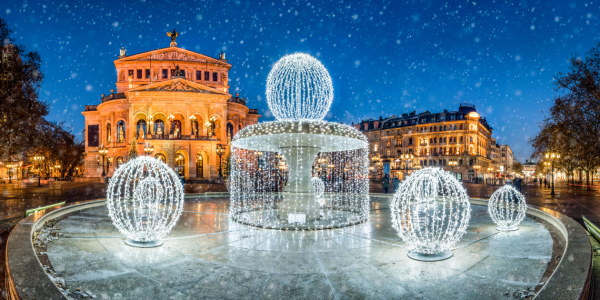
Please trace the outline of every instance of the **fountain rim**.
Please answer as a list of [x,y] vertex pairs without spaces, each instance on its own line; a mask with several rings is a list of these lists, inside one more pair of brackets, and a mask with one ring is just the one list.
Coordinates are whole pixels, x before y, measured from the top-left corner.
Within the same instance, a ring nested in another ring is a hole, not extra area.
[[[104,205],[106,199],[94,199],[75,203],[65,206],[59,206],[39,211],[30,215],[19,222],[11,232],[8,238],[6,252],[6,288],[9,299],[37,299],[50,297],[54,299],[67,299],[58,289],[44,270],[33,248],[32,235],[35,230],[43,226],[44,222],[77,211]],[[587,233],[582,226],[573,219],[559,212],[536,206],[528,205],[526,214],[532,217],[543,219],[556,228],[566,241],[566,245],[559,264],[534,299],[580,299],[590,292],[592,269],[592,249]],[[204,197],[208,198],[221,197],[227,197],[230,193],[205,193],[203,194],[187,194],[184,198],[193,198]],[[468,197],[472,205],[486,206],[488,200]],[[371,197],[388,198],[392,195],[371,193]]]
[[[283,143],[279,146],[277,138],[291,137],[304,138],[309,135],[313,142],[324,144],[325,141],[334,138],[343,139],[345,138],[352,141],[351,145],[344,146],[337,143],[335,148],[322,147],[322,152],[331,152],[357,150],[367,148],[368,144],[368,138],[354,127],[345,124],[316,120],[300,120],[298,121],[274,121],[259,123],[245,127],[238,132],[234,137],[231,142],[232,147],[250,150],[265,151],[277,151],[272,147],[279,148],[282,146],[291,146]],[[275,144],[270,147],[268,145],[252,146],[247,145],[254,139],[258,142],[258,138],[267,137]]]

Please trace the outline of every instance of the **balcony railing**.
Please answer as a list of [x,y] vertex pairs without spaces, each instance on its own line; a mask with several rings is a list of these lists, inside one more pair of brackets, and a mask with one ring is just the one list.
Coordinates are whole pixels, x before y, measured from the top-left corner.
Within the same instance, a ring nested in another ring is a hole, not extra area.
[[97,111],[97,109],[98,105],[85,105],[85,111]]
[[[220,140],[218,139],[214,136],[208,137],[210,136],[186,135],[181,135],[177,136],[171,135],[149,135],[144,139],[147,140],[201,140],[212,141],[216,141]],[[139,138],[138,141],[140,140]]]

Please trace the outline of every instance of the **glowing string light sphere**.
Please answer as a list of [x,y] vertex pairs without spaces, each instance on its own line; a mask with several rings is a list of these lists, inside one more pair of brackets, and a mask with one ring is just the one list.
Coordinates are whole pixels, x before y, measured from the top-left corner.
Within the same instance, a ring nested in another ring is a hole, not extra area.
[[[331,78],[322,64],[309,55],[297,53],[285,57],[275,64],[267,79],[267,99],[269,107],[278,120],[245,127],[236,134],[232,141],[230,184],[231,201],[230,214],[233,219],[246,224],[267,228],[294,230],[335,228],[364,222],[369,216],[368,177],[368,142],[366,137],[355,128],[343,124],[321,121],[329,109],[333,96]],[[312,174],[320,178],[323,188],[313,185]]]
[[527,207],[525,197],[518,191],[510,185],[505,185],[493,193],[488,203],[488,211],[493,221],[499,226],[496,230],[501,231],[509,231],[518,230],[518,224],[524,220]]
[[109,183],[106,202],[110,217],[119,231],[127,237],[125,243],[132,246],[141,247],[155,247],[163,244],[161,238],[170,232],[182,213],[184,195],[182,186],[175,172],[165,164],[154,158],[146,156],[140,156],[120,166],[115,172]]
[[295,53],[290,55],[285,56],[278,61],[268,75],[266,96],[269,107],[276,118],[281,121],[322,120],[328,112],[333,100],[333,90],[332,81],[325,67],[316,59],[308,54],[300,53]]
[[453,255],[451,248],[462,236],[466,231],[470,217],[470,203],[465,190],[460,183],[452,174],[437,168],[425,168],[425,169],[417,171],[407,178],[395,193],[391,206],[393,228],[397,230],[398,234],[410,248],[408,256],[416,260],[429,261],[443,260],[449,258]]

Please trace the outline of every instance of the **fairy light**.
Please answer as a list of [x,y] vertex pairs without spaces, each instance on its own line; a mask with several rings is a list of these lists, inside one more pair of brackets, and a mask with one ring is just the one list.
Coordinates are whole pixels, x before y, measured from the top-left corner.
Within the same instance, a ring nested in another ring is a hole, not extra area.
[[270,72],[267,79],[267,87],[266,94],[268,106],[277,120],[299,121],[302,120],[322,120],[329,110],[333,99],[333,88],[332,81],[328,72],[322,64],[316,59],[308,54],[300,53],[295,53],[283,57],[276,63]]
[[[355,128],[347,125],[322,121],[329,109],[333,96],[331,80],[327,71],[317,60],[307,54],[293,54],[282,58],[272,69],[267,80],[267,99],[269,107],[278,121],[262,123],[246,127],[238,132],[232,141],[232,153],[229,189],[231,196],[230,214],[233,219],[246,224],[267,228],[291,230],[320,229],[340,227],[364,222],[369,217],[368,147],[367,138]],[[316,189],[314,184],[316,180],[321,182]],[[311,179],[312,174],[322,179]]]
[[441,260],[449,258],[453,255],[450,249],[462,236],[466,231],[470,217],[470,203],[465,190],[459,181],[450,173],[437,168],[426,168],[415,172],[404,181],[395,194],[391,205],[392,223],[398,234],[409,247],[408,256],[416,260],[431,261]]
[[312,177],[311,180],[311,181],[316,192],[316,197],[317,199],[321,199],[323,196],[325,188],[325,186],[323,182],[320,178],[316,177]]
[[161,238],[170,232],[182,213],[183,203],[183,188],[175,172],[165,164],[154,158],[147,156],[141,156],[122,165],[116,169],[114,174],[110,181],[107,192],[107,204],[109,215],[117,229],[128,238],[124,241],[131,246],[144,247],[151,247],[163,245]]
[[524,195],[511,186],[505,185],[493,193],[488,203],[488,211],[493,221],[499,226],[496,230],[503,231],[509,231],[518,230],[518,225],[525,218],[525,214],[527,207]]

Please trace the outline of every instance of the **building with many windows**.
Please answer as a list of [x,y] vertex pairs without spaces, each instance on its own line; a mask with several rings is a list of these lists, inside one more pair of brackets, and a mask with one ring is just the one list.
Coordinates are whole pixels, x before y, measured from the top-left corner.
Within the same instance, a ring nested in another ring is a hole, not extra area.
[[102,173],[102,153],[98,150],[106,148],[105,160],[111,162],[105,174],[110,177],[116,168],[125,161],[133,139],[137,139],[137,147],[139,155],[149,154],[165,162],[188,180],[200,180],[213,179],[218,176],[219,162],[217,148],[226,146],[237,132],[246,126],[257,123],[259,118],[257,109],[249,109],[246,105],[246,99],[229,93],[228,73],[231,67],[222,52],[218,59],[177,47],[173,39],[170,47],[129,55],[122,48],[121,55],[114,62],[117,76],[116,90],[107,95],[103,94],[98,105],[85,106],[85,178],[99,178]]
[[371,174],[372,179],[379,179],[385,174],[402,179],[416,169],[427,167],[439,167],[455,173],[458,179],[472,180],[477,177],[481,179],[496,175],[497,171],[493,165],[492,158],[492,127],[487,123],[486,119],[478,114],[474,105],[464,103],[455,111],[445,110],[439,113],[432,113],[428,111],[417,114],[416,111],[386,118],[373,119],[365,120],[353,125],[368,137],[370,150]]

